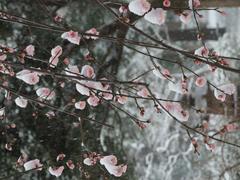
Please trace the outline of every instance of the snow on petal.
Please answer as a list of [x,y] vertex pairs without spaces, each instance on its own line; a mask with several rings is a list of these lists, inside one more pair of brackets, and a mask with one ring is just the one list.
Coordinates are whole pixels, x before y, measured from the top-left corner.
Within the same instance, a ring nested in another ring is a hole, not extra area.
[[16,105],[22,108],[26,108],[26,107],[28,103],[27,99],[26,99],[22,97],[17,97],[15,100]]
[[61,153],[57,156],[56,161],[61,161],[67,156],[65,154]]
[[25,171],[28,171],[33,169],[42,170],[42,166],[44,165],[41,164],[39,159],[36,159],[28,161],[25,163],[24,164]]
[[198,77],[195,82],[195,84],[199,87],[204,87],[207,81],[205,78],[206,77]]
[[230,95],[234,94],[236,90],[236,86],[234,84],[230,83],[229,84],[225,84],[217,87],[217,88],[214,89],[214,95],[216,98],[217,99],[223,102],[225,101],[226,95],[226,94]]
[[61,167],[57,167],[55,168],[49,167],[48,170],[50,174],[57,177],[61,176],[62,173],[64,169],[64,166],[59,166]]
[[151,4],[146,0],[134,0],[130,2],[128,7],[130,12],[131,12],[137,15],[141,16],[143,15],[150,10],[151,6]]
[[44,88],[39,88],[36,92],[36,94],[41,98],[45,98],[43,99],[49,100],[53,99],[55,96],[55,92],[49,89],[50,88],[42,87]]
[[38,83],[40,78],[39,77],[39,73],[30,71],[28,70],[23,70],[21,71],[16,74],[16,78],[17,78],[24,81],[26,83],[32,85],[34,85]]
[[28,56],[34,56],[35,51],[35,47],[32,45],[28,45],[25,49],[26,52]]
[[75,108],[78,109],[82,110],[85,109],[86,105],[86,102],[84,101],[79,101],[75,103]]
[[158,8],[154,9],[154,8],[144,16],[145,19],[150,22],[154,24],[160,25],[164,23],[165,21],[165,13],[163,9],[162,8]]
[[128,97],[126,96],[122,96],[118,95],[116,98],[118,103],[123,104],[124,104],[128,101]]
[[84,65],[81,70],[81,75],[82,75],[88,78],[93,78],[95,75],[94,70],[91,66],[87,65]]
[[100,100],[97,96],[92,96],[94,95],[90,96],[87,100],[88,104],[91,106],[95,107],[99,104]]
[[70,170],[71,168],[71,170],[75,168],[75,166],[72,160],[68,160],[66,163],[66,165],[67,165]]
[[61,36],[61,38],[65,39],[74,44],[75,44],[79,45],[81,37],[80,39],[80,35],[79,37],[78,32],[75,32],[71,30],[72,31],[64,32]]
[[99,32],[95,29],[97,28],[92,28],[87,31],[86,32],[87,34],[91,34],[96,36],[92,36],[86,35],[85,38],[87,39],[91,39],[95,40],[98,39]]

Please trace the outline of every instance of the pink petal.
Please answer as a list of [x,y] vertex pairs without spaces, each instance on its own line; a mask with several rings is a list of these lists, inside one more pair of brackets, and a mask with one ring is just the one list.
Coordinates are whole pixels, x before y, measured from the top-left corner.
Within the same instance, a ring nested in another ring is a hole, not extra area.
[[98,105],[100,101],[100,99],[96,96],[92,96],[94,95],[90,96],[87,100],[87,101],[89,105],[94,107]]
[[160,25],[164,23],[165,21],[165,13],[163,9],[159,8],[155,9],[154,8],[144,16],[145,19],[150,22],[154,24]]
[[86,39],[90,39],[90,38],[94,40],[98,39],[99,32],[95,29],[97,28],[92,28],[87,31],[85,32],[88,34],[97,35],[95,36],[85,36]]
[[34,56],[35,51],[35,47],[32,45],[28,45],[25,49],[26,52],[28,56]]
[[16,105],[22,108],[26,108],[26,107],[28,103],[27,99],[26,99],[22,97],[17,97],[15,100]]
[[78,32],[75,32],[71,30],[71,31],[63,33],[61,36],[61,38],[66,39],[70,42],[74,44],[75,44],[79,45],[80,41],[81,38],[79,37]]
[[206,77],[198,77],[195,82],[195,84],[199,87],[201,87],[205,86],[205,85],[207,81],[205,78]]
[[143,15],[150,10],[151,6],[151,4],[146,0],[134,0],[130,2],[128,7],[130,12],[131,12],[137,15],[141,16]]
[[85,109],[86,105],[86,102],[84,101],[80,101],[75,103],[75,108],[78,109],[82,110]]
[[47,88],[43,87],[44,88],[39,88],[36,92],[36,93],[39,97],[44,99],[49,100],[53,99],[55,96],[55,92],[50,90],[51,89]]
[[62,173],[64,169],[64,166],[62,166],[55,168],[49,167],[49,169],[48,170],[50,174],[57,177],[61,176]]
[[0,61],[2,61],[6,60],[7,56],[6,54],[0,54]]
[[39,159],[33,159],[35,160],[31,160],[25,163],[24,164],[25,171],[27,171],[33,169],[42,170],[42,166],[44,165],[41,164]]
[[87,65],[85,65],[82,67],[81,74],[82,75],[88,78],[93,78],[95,75],[94,70],[91,66]]
[[147,88],[142,88],[141,90],[137,92],[137,95],[143,97],[148,97],[149,96],[149,92],[148,92]]

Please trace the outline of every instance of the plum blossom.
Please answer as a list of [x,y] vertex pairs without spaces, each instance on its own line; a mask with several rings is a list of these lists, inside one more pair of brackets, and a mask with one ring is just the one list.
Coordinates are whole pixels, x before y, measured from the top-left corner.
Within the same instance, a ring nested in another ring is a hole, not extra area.
[[0,61],[2,61],[6,60],[7,56],[6,54],[0,54]]
[[128,101],[128,97],[127,96],[123,96],[119,95],[116,97],[117,102],[121,104],[124,104]]
[[128,7],[130,12],[131,12],[137,15],[141,16],[143,15],[150,10],[151,6],[151,4],[146,0],[134,0],[130,2]]
[[149,90],[148,92],[147,88],[142,88],[141,90],[137,92],[137,95],[142,97],[146,97],[145,98],[149,96]]
[[28,56],[34,56],[35,51],[35,47],[32,45],[28,45],[25,49],[26,52]]
[[205,86],[205,85],[207,81],[205,78],[205,77],[200,76],[202,77],[197,77],[196,82],[195,80],[195,84],[199,87],[201,87]]
[[43,98],[47,100],[52,100],[55,96],[55,92],[49,89],[50,88],[42,87],[44,88],[39,88],[36,92],[37,95],[41,98]]
[[62,47],[58,45],[59,46],[57,46],[51,50],[51,56],[49,60],[50,66],[51,67],[56,67],[59,61],[59,56],[61,56],[62,52]]
[[217,87],[217,88],[214,89],[214,95],[216,98],[217,99],[223,102],[224,102],[226,98],[226,94],[229,95],[230,95],[234,94],[236,90],[236,86],[234,84],[230,83],[229,84],[225,84]]
[[83,162],[85,165],[90,166],[94,165],[95,164],[93,160],[89,158],[85,158]]
[[191,18],[191,12],[187,11],[185,11],[181,13],[180,16],[180,21],[185,24],[188,24],[190,22]]
[[117,159],[114,155],[110,155],[108,156],[104,156],[104,157],[100,159],[100,164],[104,165],[108,172],[113,175],[117,177],[119,177],[123,175],[126,171],[127,169],[127,165],[122,164],[117,166]]
[[26,108],[28,103],[27,99],[26,99],[22,97],[17,97],[15,100],[16,105],[22,108]]
[[85,38],[87,39],[91,39],[95,40],[98,39],[99,32],[95,29],[97,28],[92,28],[87,31],[86,32],[87,34],[91,34],[96,36],[88,36],[90,35],[87,36],[86,34]]
[[36,159],[28,161],[25,163],[24,164],[25,171],[28,171],[33,169],[42,170],[42,168],[43,164],[41,164],[39,159]]
[[153,74],[158,77],[162,79],[171,78],[171,75],[168,69],[165,69],[165,68],[161,70],[159,68],[155,68],[153,71]]
[[80,73],[80,72],[77,66],[75,65],[68,65],[67,69],[66,67],[65,70],[66,75],[76,76],[81,74]]
[[160,25],[164,23],[165,21],[165,13],[163,9],[162,8],[158,8],[154,9],[154,8],[144,16],[145,19],[150,22],[154,24]]
[[65,154],[61,153],[57,156],[56,161],[60,161],[62,160],[67,156]]
[[200,0],[189,0],[188,3],[190,9],[197,8],[201,5]]
[[163,6],[166,7],[170,7],[171,5],[171,1],[169,0],[163,0]]
[[90,65],[84,65],[81,70],[81,75],[82,75],[88,78],[94,78],[95,75],[94,70]]
[[201,48],[196,49],[194,53],[195,55],[199,56],[208,57],[209,53],[209,52],[208,48],[204,47],[199,47]]
[[87,100],[87,101],[89,105],[94,107],[98,105],[100,101],[100,100],[97,96],[91,95]]
[[76,85],[76,89],[80,94],[88,96],[90,95],[90,89],[82,85],[83,84],[85,84],[85,81],[80,81],[81,84],[77,83]]
[[86,105],[86,102],[84,101],[79,101],[75,103],[75,108],[78,109],[82,110],[85,109]]
[[81,37],[80,39],[80,35],[79,37],[78,32],[75,32],[71,30],[72,31],[64,32],[61,36],[61,38],[66,39],[70,42],[74,44],[75,44],[79,45]]
[[67,165],[70,170],[71,168],[71,170],[75,168],[75,166],[72,160],[68,160],[66,163],[66,165]]
[[162,103],[163,107],[167,110],[166,111],[177,119],[183,122],[187,121],[189,118],[189,112],[184,110],[183,109],[181,106],[181,104],[176,102],[164,102]]
[[39,77],[41,74],[37,72],[33,72],[29,70],[23,70],[21,71],[16,74],[16,78],[17,78],[24,81],[24,82],[28,84],[33,85],[37,84],[39,81]]
[[55,168],[49,167],[48,170],[50,174],[57,177],[61,176],[62,173],[64,169],[64,166],[59,166],[61,167],[57,167]]

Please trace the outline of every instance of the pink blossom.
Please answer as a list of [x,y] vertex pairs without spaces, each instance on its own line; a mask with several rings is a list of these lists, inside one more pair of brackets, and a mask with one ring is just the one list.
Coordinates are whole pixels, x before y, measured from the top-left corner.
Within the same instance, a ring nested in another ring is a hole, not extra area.
[[89,158],[85,158],[83,162],[85,165],[91,166],[95,164],[93,160]]
[[80,75],[80,73],[78,67],[75,65],[68,65],[67,69],[66,67],[65,69],[65,73],[68,75],[72,76],[76,76]]
[[28,157],[27,154],[23,153],[22,153],[20,157],[18,158],[17,163],[18,166],[23,166],[25,162],[27,162]]
[[155,68],[153,71],[153,74],[158,77],[162,79],[171,78],[171,75],[169,70],[164,68],[165,69],[160,70],[159,68]]
[[171,5],[171,1],[169,0],[163,0],[163,6],[166,7],[170,7]]
[[66,162],[66,166],[67,165],[70,170],[71,168],[71,170],[75,168],[75,166],[73,162],[71,161],[73,160],[69,160]]
[[128,101],[128,97],[126,96],[122,96],[118,95],[116,98],[118,102],[118,103],[123,104],[124,104]]
[[145,19],[150,22],[154,24],[160,25],[164,23],[165,21],[165,13],[163,9],[162,8],[158,8],[154,9],[154,8],[144,16]]
[[181,103],[173,102],[164,102],[162,103],[163,107],[167,110],[166,111],[177,119],[183,122],[187,121],[189,118],[189,112],[184,110],[183,109],[180,104]]
[[107,90],[107,92],[102,92],[101,95],[105,100],[112,100],[113,99],[113,95],[111,90]]
[[197,77],[196,82],[195,80],[195,84],[199,87],[201,87],[205,86],[205,85],[207,81],[205,78],[205,77],[200,76],[202,77]]
[[81,75],[82,75],[88,78],[93,78],[95,75],[94,70],[91,66],[87,65],[84,65],[81,70]]
[[34,56],[35,51],[35,47],[32,45],[28,45],[25,49],[26,52],[28,56]]
[[78,109],[82,110],[85,109],[86,105],[86,102],[84,101],[79,101],[75,103],[75,108]]
[[70,42],[74,44],[75,44],[79,45],[80,41],[81,38],[79,37],[78,32],[75,32],[71,30],[71,31],[63,33],[61,36],[61,38],[66,39]]
[[[226,96],[226,94],[229,95],[235,94],[234,93],[236,90],[236,86],[234,84],[230,83],[229,84],[225,84],[217,87],[217,88],[214,89],[214,94],[216,98],[217,99],[223,102],[225,101]],[[218,90],[219,89],[221,90]]]
[[119,12],[122,14],[126,14],[128,12],[128,8],[127,7],[122,5],[121,7],[120,5]]
[[56,161],[60,161],[64,159],[66,156],[66,155],[62,153],[58,155],[56,159]]
[[209,53],[209,52],[208,48],[204,47],[200,47],[202,48],[196,49],[194,54],[198,56],[208,57]]
[[40,74],[36,72],[33,72],[29,70],[23,70],[21,71],[16,74],[16,78],[17,78],[24,81],[24,82],[28,84],[33,85],[37,84],[39,81],[39,76]]
[[188,3],[190,9],[197,8],[201,5],[200,0],[189,0]]
[[61,176],[62,173],[64,169],[64,166],[61,166],[59,167],[54,168],[50,167],[49,168],[48,170],[50,174],[57,177]]
[[184,23],[184,24],[188,24],[191,19],[191,13],[187,11],[185,11],[181,13],[180,17],[180,21]]
[[50,67],[54,67],[57,66],[57,65],[59,61],[59,56],[61,56],[62,52],[62,47],[61,46],[57,46],[51,50],[51,56],[49,60],[50,66]]
[[211,144],[205,143],[205,145],[206,149],[212,152],[213,151],[216,149],[216,145],[215,144]]
[[91,95],[87,100],[87,101],[89,105],[94,107],[98,105],[100,101],[100,100],[97,96]]
[[87,36],[86,34],[85,38],[87,39],[91,39],[95,40],[98,39],[99,32],[95,29],[97,28],[92,28],[87,31],[86,32],[87,34],[91,34],[96,36]]
[[42,170],[42,168],[43,164],[41,164],[39,159],[33,159],[35,160],[31,160],[25,163],[24,164],[25,171],[28,171],[33,169]]
[[7,56],[6,54],[0,54],[0,61],[2,61],[6,60]]
[[104,157],[100,159],[100,164],[104,165],[108,172],[113,175],[117,177],[119,177],[123,175],[126,171],[127,169],[127,165],[118,165],[117,167],[117,159],[114,155],[110,155],[108,156],[104,156]]
[[233,124],[228,124],[224,126],[224,129],[228,132],[232,132],[236,130],[237,130],[238,127],[236,123],[231,123]]
[[26,108],[28,103],[27,99],[26,99],[22,97],[17,97],[15,100],[16,105],[22,108]]
[[142,97],[146,97],[145,98],[149,96],[149,90],[148,92],[147,88],[142,88],[141,90],[137,92],[137,95]]
[[36,92],[37,95],[41,98],[43,98],[47,100],[52,100],[55,96],[55,92],[49,89],[50,88],[42,87],[44,88],[39,88]]
[[143,15],[150,10],[151,6],[151,4],[146,0],[134,0],[130,2],[128,7],[130,12],[131,12],[137,15],[141,16]]

